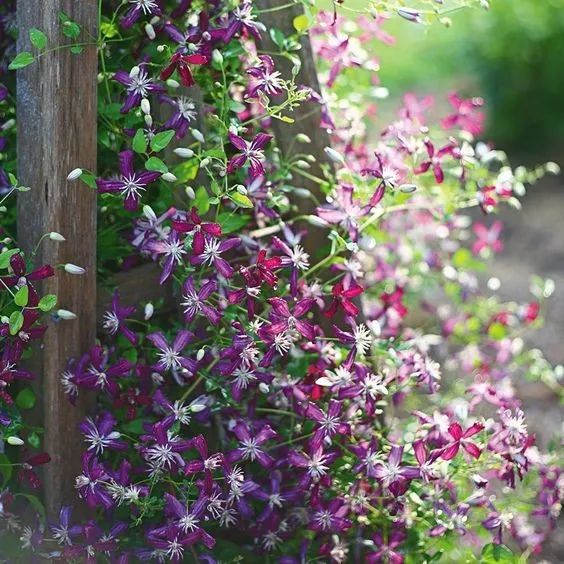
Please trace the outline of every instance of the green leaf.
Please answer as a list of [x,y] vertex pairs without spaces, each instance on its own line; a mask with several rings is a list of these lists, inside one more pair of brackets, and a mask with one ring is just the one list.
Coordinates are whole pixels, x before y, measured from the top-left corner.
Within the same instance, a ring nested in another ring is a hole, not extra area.
[[81,32],[81,26],[75,22],[70,20],[66,20],[62,25],[62,31],[65,36],[72,39],[77,39]]
[[201,186],[196,189],[196,197],[194,201],[194,204],[197,209],[199,214],[202,215],[206,214],[210,207],[209,196],[205,187]]
[[181,164],[174,168],[174,173],[177,178],[179,183],[186,183],[196,178],[198,174],[199,168],[199,164],[197,159],[193,159],[181,163]]
[[28,437],[27,440],[28,442],[33,448],[38,449],[40,446],[40,439],[39,435],[35,432],[31,432]]
[[285,40],[285,38],[283,34],[280,30],[273,28],[272,27],[269,31],[270,36],[272,40],[278,47],[283,48]]
[[159,172],[164,173],[168,172],[168,168],[162,160],[156,157],[151,157],[146,161],[145,166],[146,170]]
[[145,135],[142,129],[138,129],[133,139],[132,146],[133,150],[137,153],[142,154],[146,152],[147,147],[147,143]]
[[9,329],[11,335],[15,335],[19,332],[23,325],[24,319],[23,315],[21,311],[15,311],[10,315],[9,322]]
[[227,195],[236,205],[245,208],[252,208],[253,204],[251,200],[246,196],[236,191],[235,191]]
[[6,486],[12,475],[13,471],[13,466],[8,456],[4,454],[0,454],[0,472],[2,475],[2,489]]
[[27,285],[23,285],[25,286],[20,287],[16,293],[14,298],[14,302],[20,307],[25,307],[28,303],[29,293],[29,289]]
[[39,302],[38,306],[41,311],[47,312],[53,309],[57,302],[57,295],[49,294],[42,297]]
[[142,434],[144,431],[144,425],[143,427],[144,419],[136,419],[123,425],[123,430],[128,434]]
[[20,248],[16,248],[0,253],[0,269],[5,269],[9,267],[11,257],[20,252]]
[[28,387],[20,391],[16,397],[16,405],[21,409],[27,410],[31,409],[35,406],[36,400],[36,396],[32,388]]
[[35,48],[42,50],[47,46],[48,39],[44,32],[36,28],[30,28],[29,33],[30,41]]
[[80,45],[75,45],[77,46],[72,46],[70,49],[71,53],[75,55],[78,55],[82,53],[84,49],[84,47]]
[[18,70],[26,67],[35,61],[34,57],[31,53],[23,51],[19,53],[12,61],[9,66],[9,70]]
[[91,188],[95,189],[97,188],[95,176],[92,174],[87,172],[83,172],[80,178],[80,181],[84,182],[85,184]]
[[161,132],[155,135],[151,140],[150,146],[153,151],[158,152],[166,148],[174,136],[176,132],[173,130],[169,130]]
[[485,546],[482,551],[480,560],[480,564],[492,564],[496,563],[509,564],[514,564],[517,560],[509,548],[508,549],[505,545],[492,543]]
[[218,221],[222,228],[222,233],[226,234],[238,231],[247,225],[251,219],[251,215],[237,215],[227,212],[219,214]]
[[100,26],[101,34],[107,39],[113,38],[119,34],[119,28],[116,23],[106,22],[102,22]]

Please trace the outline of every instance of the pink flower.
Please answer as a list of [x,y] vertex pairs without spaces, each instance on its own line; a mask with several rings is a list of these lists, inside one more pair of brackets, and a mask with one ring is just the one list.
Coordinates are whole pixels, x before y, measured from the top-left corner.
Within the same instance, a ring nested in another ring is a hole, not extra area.
[[474,458],[479,458],[481,454],[481,450],[475,443],[468,440],[471,437],[477,434],[483,430],[484,426],[482,423],[476,422],[465,431],[464,432],[460,424],[455,422],[449,426],[448,430],[453,440],[442,451],[441,457],[446,460],[450,460],[454,458],[458,452],[461,446],[467,452]]
[[481,223],[475,223],[472,228],[478,239],[472,244],[472,252],[476,255],[492,252],[499,252],[503,249],[503,245],[499,238],[503,225],[501,221],[495,221],[490,228]]
[[465,99],[461,98],[455,93],[451,93],[448,97],[450,103],[456,112],[448,116],[441,121],[443,129],[450,129],[457,126],[461,129],[470,133],[477,137],[483,130],[483,126],[485,118],[484,113],[477,110],[483,106],[484,102],[482,98],[477,98]]

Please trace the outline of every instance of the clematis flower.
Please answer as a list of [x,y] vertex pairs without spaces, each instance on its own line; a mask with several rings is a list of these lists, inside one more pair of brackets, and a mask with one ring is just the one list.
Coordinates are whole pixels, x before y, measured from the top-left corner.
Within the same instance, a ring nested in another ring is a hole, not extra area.
[[346,289],[342,282],[338,282],[332,289],[332,293],[333,299],[331,304],[328,309],[324,312],[325,316],[330,318],[335,316],[341,307],[347,315],[353,318],[357,316],[360,310],[354,303],[352,300],[361,295],[364,291],[363,287],[362,287],[352,280],[350,284]]
[[117,450],[126,451],[128,447],[127,441],[120,440],[121,434],[114,429],[117,422],[109,412],[105,411],[94,420],[88,417],[80,425],[80,429],[84,437],[85,442],[89,443],[88,451],[93,451],[98,455],[103,454],[105,449]]
[[342,421],[341,415],[343,404],[339,400],[331,399],[326,412],[311,401],[304,410],[304,416],[315,421],[316,425],[314,435],[311,440],[311,447],[314,452],[320,449],[324,442],[336,435],[346,435],[350,433],[350,425]]
[[275,249],[281,252],[285,255],[280,258],[281,267],[291,267],[290,284],[290,288],[292,296],[296,297],[298,290],[298,278],[300,271],[304,272],[309,269],[309,254],[305,252],[303,247],[299,244],[295,244],[292,248],[286,243],[277,237],[273,237],[272,244]]
[[190,258],[191,265],[198,265],[205,264],[214,267],[221,276],[227,279],[233,277],[234,270],[230,264],[224,259],[220,255],[233,249],[239,246],[241,240],[237,237],[233,237],[222,241],[209,237],[205,239],[203,251],[200,254],[194,255]]
[[151,473],[160,472],[164,470],[174,473],[183,469],[186,463],[181,454],[192,447],[193,441],[182,439],[170,432],[171,422],[166,423],[162,422],[157,422],[151,428],[151,433],[141,437],[145,444],[140,449],[140,453],[149,465]]
[[245,423],[240,421],[235,427],[233,431],[241,445],[236,449],[227,453],[225,458],[231,463],[241,460],[245,460],[256,461],[265,468],[271,467],[274,463],[274,459],[263,450],[262,445],[273,438],[277,437],[277,433],[268,425],[263,426],[257,433],[251,431]]
[[429,138],[425,138],[424,143],[429,159],[421,163],[414,169],[414,174],[421,174],[425,173],[430,169],[432,169],[437,183],[440,184],[444,182],[444,174],[442,166],[442,160],[448,155],[455,156],[455,150],[457,146],[455,142],[450,142],[437,151]]
[[182,263],[182,258],[186,253],[183,242],[180,239],[177,232],[173,230],[167,234],[166,238],[159,240],[150,240],[144,245],[145,249],[157,256],[162,255],[164,259],[163,269],[160,278],[159,283],[164,284],[173,274],[177,266]]
[[472,244],[472,252],[476,255],[492,252],[501,252],[503,249],[503,244],[500,240],[500,235],[503,228],[503,225],[501,221],[495,221],[490,228],[480,223],[474,223],[472,229],[478,239]]
[[303,489],[307,488],[312,483],[317,483],[321,481],[325,481],[328,476],[328,471],[332,463],[338,458],[339,454],[335,451],[331,451],[325,452],[323,446],[313,450],[310,445],[310,453],[294,451],[293,450],[288,453],[288,461],[290,465],[303,470],[303,473],[299,481],[299,487]]
[[393,495],[397,495],[403,488],[401,484],[420,477],[420,472],[418,468],[413,466],[402,466],[402,461],[404,446],[392,445],[386,461],[381,461],[374,467],[374,476],[380,481],[384,487],[388,488]]
[[253,78],[252,83],[248,93],[248,98],[255,98],[259,92],[269,96],[276,96],[282,93],[285,84],[280,72],[276,71],[273,59],[267,55],[259,55],[259,64],[247,70],[247,73]]
[[42,280],[54,276],[54,268],[50,265],[44,265],[28,273],[24,258],[20,253],[15,253],[10,259],[10,264],[13,274],[11,275],[0,277],[1,283],[9,288],[16,288],[18,289],[26,285],[31,286],[30,282]]
[[345,531],[352,526],[352,521],[346,518],[349,510],[343,499],[332,499],[328,504],[318,503],[314,505],[314,510],[310,519],[310,529],[323,533],[340,533]]
[[193,77],[190,65],[204,65],[208,63],[208,58],[202,55],[198,54],[185,55],[178,52],[172,55],[169,65],[161,72],[160,76],[161,80],[167,80],[176,70],[179,73],[183,86],[188,87],[195,85],[195,81]]
[[142,100],[147,98],[151,94],[164,94],[165,90],[163,86],[155,83],[148,74],[145,68],[141,66],[129,73],[125,71],[117,71],[112,78],[126,87],[126,98],[120,112],[126,115],[130,110],[139,106]]
[[450,129],[454,127],[459,127],[461,129],[470,133],[474,136],[478,136],[482,132],[485,119],[485,115],[479,110],[484,104],[483,98],[477,98],[465,99],[461,98],[455,93],[451,93],[448,97],[449,102],[454,109],[454,113],[441,120],[441,124],[444,129]]
[[427,533],[432,537],[444,535],[448,530],[454,530],[460,535],[466,534],[466,523],[468,518],[467,516],[470,509],[470,505],[463,503],[459,504],[454,510],[445,503],[440,503],[437,509],[441,509],[440,517],[436,520],[440,522]]
[[176,132],[175,139],[182,139],[186,134],[191,123],[195,122],[198,116],[198,111],[194,102],[191,98],[184,96],[174,98],[167,96],[161,96],[161,102],[168,104],[172,109],[172,113],[166,122],[163,127],[166,131],[172,129]]
[[206,241],[206,235],[211,238],[220,238],[222,233],[220,224],[203,222],[199,216],[195,207],[192,207],[191,211],[186,214],[186,218],[174,220],[172,224],[173,229],[181,233],[193,233],[192,250],[195,255],[203,254]]
[[282,266],[282,259],[279,257],[272,257],[268,258],[266,250],[260,250],[257,255],[257,258],[255,264],[248,267],[242,267],[241,272],[249,287],[258,287],[265,281],[270,287],[275,287],[278,280],[278,278],[274,271]]
[[107,509],[114,507],[114,502],[103,483],[109,481],[110,476],[106,469],[93,452],[89,451],[82,454],[82,473],[77,477],[75,486],[81,498],[85,500],[89,507],[94,508],[100,505]]
[[127,317],[131,316],[137,309],[133,306],[124,307],[119,304],[119,294],[118,290],[115,290],[112,301],[111,308],[104,313],[103,320],[103,326],[111,336],[116,335],[118,331],[124,335],[133,346],[137,345],[138,339],[137,335],[130,329],[125,324]]
[[54,540],[61,545],[67,545],[69,546],[73,544],[73,537],[77,537],[82,531],[82,525],[71,525],[70,523],[72,508],[68,506],[63,506],[60,510],[58,523],[54,523],[50,524],[50,529]]
[[191,323],[196,315],[204,315],[213,325],[217,325],[221,318],[221,314],[216,308],[204,302],[218,289],[217,282],[210,280],[203,284],[198,292],[195,288],[193,279],[190,275],[185,281],[183,285],[183,290],[181,306],[183,307],[184,315],[184,319],[187,324]]
[[398,550],[407,538],[407,534],[403,528],[393,528],[385,541],[382,532],[377,532],[373,537],[375,551],[366,555],[366,560],[367,564],[404,564],[404,555]]
[[479,458],[481,454],[481,449],[473,442],[467,439],[469,439],[483,430],[484,426],[482,423],[476,422],[465,431],[464,432],[460,424],[455,422],[449,426],[448,431],[452,438],[451,442],[447,446],[442,449],[441,457],[446,460],[450,460],[454,458],[458,452],[461,446],[474,458]]
[[241,137],[230,132],[229,135],[229,140],[240,152],[231,158],[227,166],[227,171],[230,175],[236,170],[242,168],[248,160],[250,167],[250,176],[252,180],[265,174],[263,163],[265,158],[263,150],[267,143],[272,139],[271,135],[260,133],[250,142],[246,141]]
[[20,482],[28,482],[32,488],[37,489],[41,486],[41,482],[35,470],[36,467],[41,466],[50,462],[51,458],[49,454],[45,452],[35,455],[24,457],[22,461],[17,475]]
[[208,444],[206,440],[202,435],[198,435],[193,440],[193,445],[200,455],[200,459],[193,459],[187,462],[184,468],[184,474],[188,476],[204,472],[204,486],[207,493],[211,494],[213,482],[212,471],[218,468],[222,465],[224,458],[223,453],[217,453],[209,456]]
[[120,164],[119,168],[121,177],[114,179],[97,179],[96,182],[99,193],[112,193],[119,192],[125,197],[124,204],[125,209],[129,211],[133,211],[137,210],[142,193],[146,191],[148,185],[158,179],[162,174],[155,171],[148,171],[136,172],[134,169],[134,152],[130,150],[126,150],[119,154],[119,158]]
[[130,28],[143,16],[159,16],[163,14],[157,0],[128,0],[130,7],[124,16],[120,21],[122,27],[126,29]]
[[263,26],[257,22],[255,16],[252,14],[253,4],[250,0],[246,0],[230,13],[230,18],[223,41],[228,44],[235,35],[241,33],[246,32],[252,35],[255,39],[260,40],[260,31]]
[[183,356],[182,352],[195,335],[187,330],[180,330],[177,334],[171,346],[164,336],[162,332],[158,332],[147,335],[147,339],[159,350],[158,354],[159,360],[156,366],[163,370],[186,370],[190,375],[194,375],[197,369],[197,363],[193,360]]
[[65,547],[63,553],[66,559],[73,560],[79,559],[86,564],[96,564],[99,552],[113,552],[116,550],[118,541],[114,538],[108,538],[94,521],[90,521],[82,526],[83,541],[72,546]]
[[298,301],[294,306],[293,311],[290,311],[287,301],[281,298],[270,298],[268,301],[272,307],[271,315],[272,323],[267,329],[270,333],[275,334],[292,330],[296,330],[304,337],[309,340],[315,340],[315,330],[312,324],[301,319],[310,311],[315,303],[314,299],[308,298],[304,298]]

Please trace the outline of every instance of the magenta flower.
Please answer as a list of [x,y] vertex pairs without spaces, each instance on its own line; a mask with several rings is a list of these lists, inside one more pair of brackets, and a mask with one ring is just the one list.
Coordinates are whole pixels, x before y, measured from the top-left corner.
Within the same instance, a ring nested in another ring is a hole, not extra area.
[[213,325],[217,325],[221,318],[220,312],[214,307],[205,302],[213,293],[217,291],[217,282],[210,280],[203,284],[198,292],[195,288],[193,279],[190,275],[183,284],[183,290],[181,306],[183,307],[184,315],[184,319],[187,324],[191,323],[196,315],[204,315]]
[[350,425],[342,421],[341,416],[342,406],[342,402],[331,398],[326,412],[311,401],[304,410],[304,416],[315,421],[316,426],[314,435],[311,440],[311,447],[314,452],[320,449],[325,441],[337,435],[348,435],[350,432]]
[[128,0],[131,6],[123,17],[120,22],[122,27],[129,29],[143,16],[159,16],[163,14],[159,5],[158,0]]
[[265,174],[263,163],[265,158],[263,150],[267,143],[272,139],[271,135],[260,133],[249,143],[241,137],[230,132],[229,137],[230,141],[240,152],[231,158],[227,166],[227,172],[231,174],[236,170],[242,168],[248,160],[250,167],[250,174],[252,180]]
[[88,450],[93,452],[98,455],[103,454],[105,449],[118,450],[127,450],[128,446],[127,441],[120,440],[121,434],[113,429],[117,422],[109,412],[105,411],[94,420],[87,418],[79,425],[85,441],[89,444]]
[[374,476],[380,481],[384,487],[389,489],[392,494],[398,495],[398,490],[403,489],[403,483],[408,482],[413,479],[420,477],[420,472],[418,468],[413,466],[401,466],[404,447],[397,445],[392,445],[386,461],[382,461],[377,464],[374,469]]
[[483,106],[484,102],[482,98],[477,98],[465,99],[461,98],[455,93],[451,93],[448,97],[449,101],[455,112],[442,120],[441,123],[443,128],[448,129],[458,126],[461,129],[470,133],[474,136],[478,136],[482,132],[485,119],[485,115],[478,109]]
[[119,165],[121,177],[114,179],[96,179],[99,193],[112,193],[119,192],[125,197],[124,204],[125,209],[129,211],[133,211],[137,210],[142,193],[146,190],[148,185],[158,179],[162,174],[154,171],[148,171],[136,172],[134,169],[134,152],[130,150],[126,150],[119,154],[120,167]]
[[314,507],[314,511],[310,518],[310,528],[315,531],[322,533],[341,533],[352,527],[352,522],[346,518],[349,510],[343,499],[333,499],[327,504],[317,503]]
[[365,291],[362,287],[352,280],[346,289],[342,282],[338,282],[332,289],[333,300],[330,306],[324,313],[325,316],[330,318],[335,316],[341,307],[347,315],[354,318],[358,315],[359,309],[352,300],[360,295]]
[[404,564],[404,555],[397,550],[403,543],[407,537],[404,529],[399,529],[393,528],[385,542],[382,532],[377,532],[373,537],[375,551],[365,556],[367,564]]
[[178,52],[172,55],[169,65],[161,72],[160,76],[161,80],[166,80],[177,70],[180,76],[183,86],[188,87],[194,86],[195,82],[189,65],[203,65],[208,62],[208,58],[202,55],[198,54],[184,55]]
[[269,96],[278,96],[283,90],[285,84],[280,72],[276,71],[273,59],[267,55],[259,55],[259,65],[248,69],[247,73],[252,77],[253,81],[248,93],[249,98],[255,98],[259,92]]
[[448,431],[453,440],[448,445],[442,449],[441,457],[446,460],[451,460],[456,456],[461,446],[474,458],[479,458],[481,454],[481,450],[474,442],[467,440],[469,439],[483,430],[484,426],[482,423],[476,422],[465,431],[464,432],[460,424],[455,422],[449,426]]
[[315,330],[313,325],[307,321],[300,319],[306,315],[311,309],[315,303],[315,300],[308,298],[304,298],[296,302],[292,311],[290,311],[287,301],[281,298],[270,298],[268,301],[272,307],[271,318],[272,322],[268,329],[273,335],[291,330],[296,330],[304,337],[309,340],[315,340]]
[[178,265],[182,263],[182,257],[187,253],[184,248],[184,244],[180,239],[176,231],[171,231],[162,239],[158,240],[154,239],[147,242],[143,248],[148,251],[157,256],[162,255],[164,259],[163,269],[159,280],[160,284],[164,284],[172,275]]
[[171,346],[161,332],[154,333],[147,335],[147,339],[159,350],[158,355],[159,359],[156,366],[160,369],[168,371],[170,370],[186,372],[190,375],[194,375],[197,369],[197,363],[193,360],[185,357],[181,354],[194,336],[189,330],[180,330]]
[[442,160],[448,155],[454,156],[454,152],[457,147],[454,142],[449,143],[437,151],[428,137],[424,141],[428,156],[428,159],[417,166],[414,170],[414,174],[421,174],[425,173],[432,168],[436,181],[439,184],[443,183],[444,179],[444,174],[442,166]]
[[277,433],[268,425],[263,426],[257,433],[252,432],[244,422],[238,422],[233,431],[240,443],[240,447],[226,454],[226,459],[230,462],[236,462],[240,460],[245,460],[256,461],[265,468],[271,467],[275,460],[263,450],[262,445],[273,438],[277,437]]
[[503,243],[499,240],[503,225],[501,221],[495,221],[490,228],[481,223],[474,223],[472,228],[478,239],[472,244],[472,252],[477,255],[478,255],[485,251],[498,252],[503,251]]
[[303,473],[299,481],[300,488],[305,489],[312,483],[317,483],[321,481],[327,481],[328,477],[328,473],[330,466],[338,457],[339,453],[335,451],[324,452],[322,445],[316,449],[311,448],[310,454],[304,452],[290,451],[288,454],[288,461],[291,466],[301,469]]
[[234,36],[241,33],[246,32],[252,35],[255,39],[260,40],[260,24],[255,21],[255,16],[252,14],[253,4],[250,0],[246,0],[230,13],[230,19],[227,28],[225,32],[224,41],[227,45]]
[[10,264],[13,274],[11,275],[0,277],[1,284],[11,288],[15,287],[19,288],[25,285],[31,286],[30,282],[42,280],[46,278],[54,276],[54,268],[50,265],[45,265],[35,269],[32,272],[28,273],[24,259],[20,253],[15,253],[10,259]]
[[184,468],[184,473],[187,475],[192,475],[204,472],[204,485],[206,492],[211,493],[213,482],[212,471],[218,468],[222,465],[224,458],[223,453],[217,453],[210,456],[209,454],[207,441],[202,435],[198,435],[193,440],[193,445],[200,455],[200,459],[193,459],[188,461]]
[[174,230],[183,233],[193,233],[192,250],[195,255],[203,254],[206,240],[205,234],[211,238],[218,238],[222,236],[221,226],[216,223],[209,223],[203,222],[199,216],[195,207],[192,207],[191,211],[186,214],[186,218],[174,220],[172,225]]
[[85,452],[82,456],[82,474],[76,478],[76,487],[81,498],[84,499],[89,507],[94,508],[100,505],[107,509],[114,507],[114,502],[103,483],[109,482],[110,476],[106,469],[98,460],[93,452]]
[[234,270],[232,266],[220,255],[239,246],[241,240],[237,237],[230,238],[222,241],[209,237],[205,239],[203,251],[199,254],[195,255],[190,258],[191,265],[199,265],[204,264],[209,266],[213,266],[222,277],[227,279],[233,276]]
[[265,281],[270,287],[275,287],[278,280],[278,278],[274,271],[282,266],[282,258],[277,256],[268,258],[266,250],[260,250],[257,256],[256,263],[248,267],[241,267],[241,273],[247,282],[248,287],[258,287]]
[[162,94],[166,91],[163,86],[156,84],[148,74],[144,67],[140,67],[137,72],[129,73],[125,71],[117,71],[112,78],[126,87],[126,97],[123,105],[120,111],[124,114],[128,113],[131,109],[140,105],[142,99],[146,98],[151,94]]
[[127,317],[131,316],[135,311],[136,307],[132,306],[125,307],[120,305],[119,300],[119,292],[116,290],[113,295],[112,303],[110,309],[105,312],[103,318],[103,327],[112,336],[116,335],[118,331],[124,335],[133,346],[137,345],[138,339],[137,335],[130,329],[125,324]]

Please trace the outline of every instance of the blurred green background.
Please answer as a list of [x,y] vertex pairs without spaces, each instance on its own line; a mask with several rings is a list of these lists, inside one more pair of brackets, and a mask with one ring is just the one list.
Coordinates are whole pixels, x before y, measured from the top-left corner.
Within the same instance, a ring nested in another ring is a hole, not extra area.
[[[447,27],[437,23],[427,26],[412,23],[395,16],[383,27],[397,38],[396,46],[389,46],[376,42],[366,48],[372,49],[381,62],[380,76],[382,85],[390,88],[390,103],[396,103],[405,91],[441,96],[453,88],[468,96],[482,96],[486,99],[488,120],[484,138],[513,153],[533,160],[537,157],[564,162],[564,0],[491,0],[491,9],[462,9],[449,15],[453,25]],[[352,8],[366,8],[365,0],[345,0],[346,5]],[[331,8],[332,2],[318,2]]]

